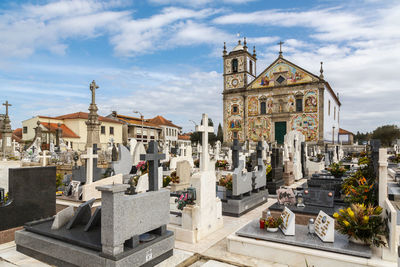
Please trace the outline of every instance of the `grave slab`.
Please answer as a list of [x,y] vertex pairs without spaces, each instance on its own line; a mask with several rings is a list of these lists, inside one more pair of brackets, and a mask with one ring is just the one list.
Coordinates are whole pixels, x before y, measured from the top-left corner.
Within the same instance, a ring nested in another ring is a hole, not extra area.
[[259,229],[259,221],[257,218],[236,232],[236,235],[251,238],[279,243],[326,251],[365,258],[372,258],[372,253],[371,248],[368,246],[356,244],[349,242],[347,237],[339,233],[335,232],[335,242],[329,243],[322,242],[317,235],[309,235],[307,227],[302,225],[296,225],[296,235],[292,236],[286,236],[280,231],[274,233],[268,232],[264,229]]

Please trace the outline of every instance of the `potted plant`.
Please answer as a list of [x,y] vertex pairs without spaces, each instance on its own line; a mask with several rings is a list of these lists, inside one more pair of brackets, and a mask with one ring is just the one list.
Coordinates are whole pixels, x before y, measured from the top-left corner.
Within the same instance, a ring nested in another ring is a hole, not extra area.
[[267,227],[267,231],[270,232],[277,232],[279,227],[283,222],[282,218],[280,216],[277,218],[270,216],[265,221],[265,226]]
[[217,160],[215,164],[216,169],[221,170],[226,170],[228,165],[228,162],[225,160]]
[[336,178],[341,178],[344,174],[346,171],[346,170],[341,164],[337,163],[333,163],[327,170]]
[[226,176],[219,179],[218,184],[220,186],[222,186],[226,188],[226,197],[228,197],[232,196],[232,174],[227,174]]
[[337,220],[337,226],[336,228],[340,233],[348,236],[350,242],[358,243],[368,245],[373,245],[377,247],[386,245],[382,238],[385,234],[385,225],[383,219],[379,216],[382,212],[382,208],[379,206],[375,207],[371,204],[367,206],[364,204],[352,204],[349,208],[340,210],[339,213],[334,213],[333,217]]
[[136,167],[138,171],[139,170],[140,170],[142,175],[147,173],[148,171],[148,165],[146,161],[142,161],[138,163]]

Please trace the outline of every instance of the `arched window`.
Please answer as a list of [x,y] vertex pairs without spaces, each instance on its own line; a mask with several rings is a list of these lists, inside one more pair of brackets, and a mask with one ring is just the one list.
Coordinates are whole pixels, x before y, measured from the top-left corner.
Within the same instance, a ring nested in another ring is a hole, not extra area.
[[237,59],[233,59],[232,62],[232,72],[234,73],[238,72],[238,61]]
[[249,64],[249,70],[250,74],[253,74],[253,63],[250,59]]
[[260,113],[262,114],[266,114],[266,101],[265,103],[264,101],[260,103]]

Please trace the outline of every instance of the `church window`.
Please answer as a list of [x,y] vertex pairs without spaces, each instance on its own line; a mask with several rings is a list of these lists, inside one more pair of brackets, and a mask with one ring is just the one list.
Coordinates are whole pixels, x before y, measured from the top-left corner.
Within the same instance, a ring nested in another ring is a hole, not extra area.
[[232,114],[238,114],[239,113],[238,106],[237,105],[233,105],[232,108]]
[[237,59],[233,59],[232,62],[232,72],[234,73],[238,72],[238,61]]
[[114,127],[110,127],[110,135],[114,135]]
[[279,76],[276,81],[281,84],[285,79],[283,76]]
[[330,116],[330,109],[331,103],[329,99],[328,104],[328,116]]
[[253,63],[250,59],[249,66],[249,70],[250,74],[253,74]]
[[105,127],[105,126],[101,126],[101,134],[105,134],[105,130],[106,132]]
[[301,98],[297,98],[296,101],[296,112],[302,112],[303,110],[303,99]]
[[25,125],[23,128],[23,133],[26,134],[27,134],[28,130],[28,129]]
[[264,101],[260,103],[260,113],[262,114],[266,114],[266,101],[265,103]]
[[334,120],[336,120],[336,107],[334,107]]
[[233,134],[233,138],[236,139],[238,138],[238,134],[237,131],[234,131]]

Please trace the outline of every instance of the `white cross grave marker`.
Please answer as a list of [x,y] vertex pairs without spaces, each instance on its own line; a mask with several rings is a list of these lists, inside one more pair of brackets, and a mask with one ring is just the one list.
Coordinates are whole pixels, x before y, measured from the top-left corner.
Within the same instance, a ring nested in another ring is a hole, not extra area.
[[43,159],[42,162],[42,167],[46,167],[47,165],[47,158],[49,158],[50,160],[51,156],[52,155],[45,155],[47,154],[47,150],[44,150],[42,156],[38,156],[39,159]]
[[87,154],[81,156],[81,158],[87,159],[86,162],[86,184],[91,184],[93,181],[93,167],[94,169],[93,159],[98,158],[98,156],[97,154],[93,154],[93,148],[87,148]]
[[214,130],[212,126],[208,126],[208,115],[206,114],[202,114],[202,125],[196,125],[196,132],[201,132],[202,134],[202,152],[200,162],[200,171],[208,171],[209,169],[209,163],[208,142],[208,133],[214,132]]

